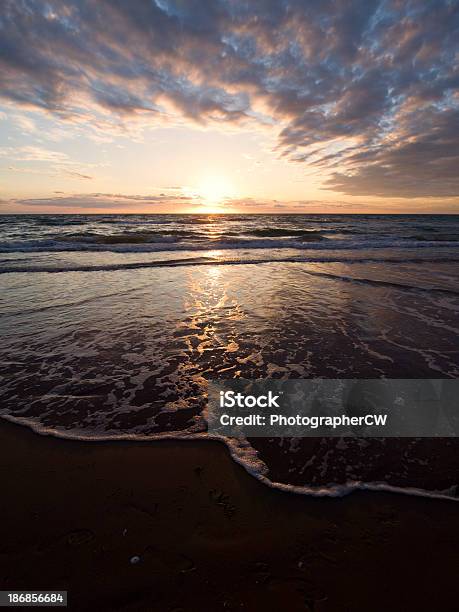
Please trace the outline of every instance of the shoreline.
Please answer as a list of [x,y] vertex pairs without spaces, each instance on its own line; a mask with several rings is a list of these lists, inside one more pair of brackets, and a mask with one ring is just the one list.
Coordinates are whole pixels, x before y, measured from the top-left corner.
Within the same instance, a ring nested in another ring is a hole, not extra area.
[[459,502],[458,489],[459,485],[455,485],[446,490],[423,489],[417,487],[392,485],[386,482],[358,481],[350,481],[343,483],[318,486],[300,486],[271,480],[262,473],[262,469],[250,469],[242,456],[237,453],[237,445],[232,445],[229,439],[222,436],[212,436],[206,432],[190,433],[186,432],[164,433],[153,436],[144,436],[124,434],[116,436],[80,437],[59,432],[29,423],[21,423],[21,418],[10,415],[0,415],[0,420],[29,430],[35,435],[63,440],[94,444],[114,443],[149,444],[159,442],[198,443],[209,442],[223,445],[229,453],[230,457],[237,465],[241,466],[246,473],[266,487],[292,495],[298,495],[313,498],[341,498],[360,492],[386,493],[454,502]]
[[[31,429],[0,420],[1,471],[3,483],[0,561],[1,589],[68,589],[70,610],[280,610],[330,611],[335,610],[453,610],[459,593],[455,569],[459,562],[459,532],[456,506],[447,501],[380,492],[358,492],[343,498],[318,498],[291,494],[263,485],[236,463],[220,441],[155,441],[149,444],[131,441],[87,442],[37,435]],[[136,555],[141,559],[136,565],[129,562]]]

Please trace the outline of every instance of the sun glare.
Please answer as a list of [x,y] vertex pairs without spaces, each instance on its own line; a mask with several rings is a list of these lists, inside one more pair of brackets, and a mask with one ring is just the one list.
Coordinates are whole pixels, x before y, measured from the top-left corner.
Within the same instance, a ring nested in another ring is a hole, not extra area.
[[222,177],[213,176],[206,179],[199,185],[197,192],[200,198],[202,198],[203,204],[206,208],[218,208],[229,198],[234,197],[234,190],[228,180]]

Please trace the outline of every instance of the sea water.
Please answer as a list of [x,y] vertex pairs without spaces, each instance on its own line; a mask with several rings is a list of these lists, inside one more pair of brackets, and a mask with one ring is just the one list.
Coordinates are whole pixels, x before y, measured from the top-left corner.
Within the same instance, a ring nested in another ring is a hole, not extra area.
[[[442,215],[4,215],[0,217],[0,357],[1,361],[0,414],[44,433],[86,439],[128,438],[152,440],[162,437],[206,438],[206,380],[222,378],[457,378],[459,371],[459,217]],[[246,440],[226,440],[234,458],[266,483],[303,493],[336,495],[358,488],[382,488],[454,496],[459,464],[456,440],[403,439],[397,440],[259,438]]]

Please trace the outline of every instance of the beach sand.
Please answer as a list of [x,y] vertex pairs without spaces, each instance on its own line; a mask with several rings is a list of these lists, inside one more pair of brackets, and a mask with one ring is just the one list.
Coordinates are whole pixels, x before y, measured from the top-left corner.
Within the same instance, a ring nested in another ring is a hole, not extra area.
[[0,533],[0,589],[34,590],[67,589],[70,610],[119,610],[198,611],[239,610],[256,611],[357,612],[440,610],[444,612],[458,610],[459,525],[457,503],[385,493],[355,493],[345,498],[318,499],[275,491],[258,482],[231,459],[225,445],[213,441],[103,442],[82,442],[39,436],[28,429],[2,421],[0,425],[1,514]]

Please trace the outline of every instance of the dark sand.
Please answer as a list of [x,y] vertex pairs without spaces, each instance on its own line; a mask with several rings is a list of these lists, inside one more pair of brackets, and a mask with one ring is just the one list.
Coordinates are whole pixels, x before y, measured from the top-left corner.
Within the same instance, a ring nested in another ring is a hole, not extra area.
[[[390,494],[360,493],[341,499],[315,499],[278,492],[260,484],[230,459],[226,446],[213,442],[84,443],[39,436],[28,430],[2,421],[0,425],[1,470],[0,519],[0,589],[68,589],[71,610],[121,610],[196,611],[217,610],[339,612],[455,611],[459,610],[459,507],[456,503]],[[141,561],[133,565],[129,560],[137,554]]]

